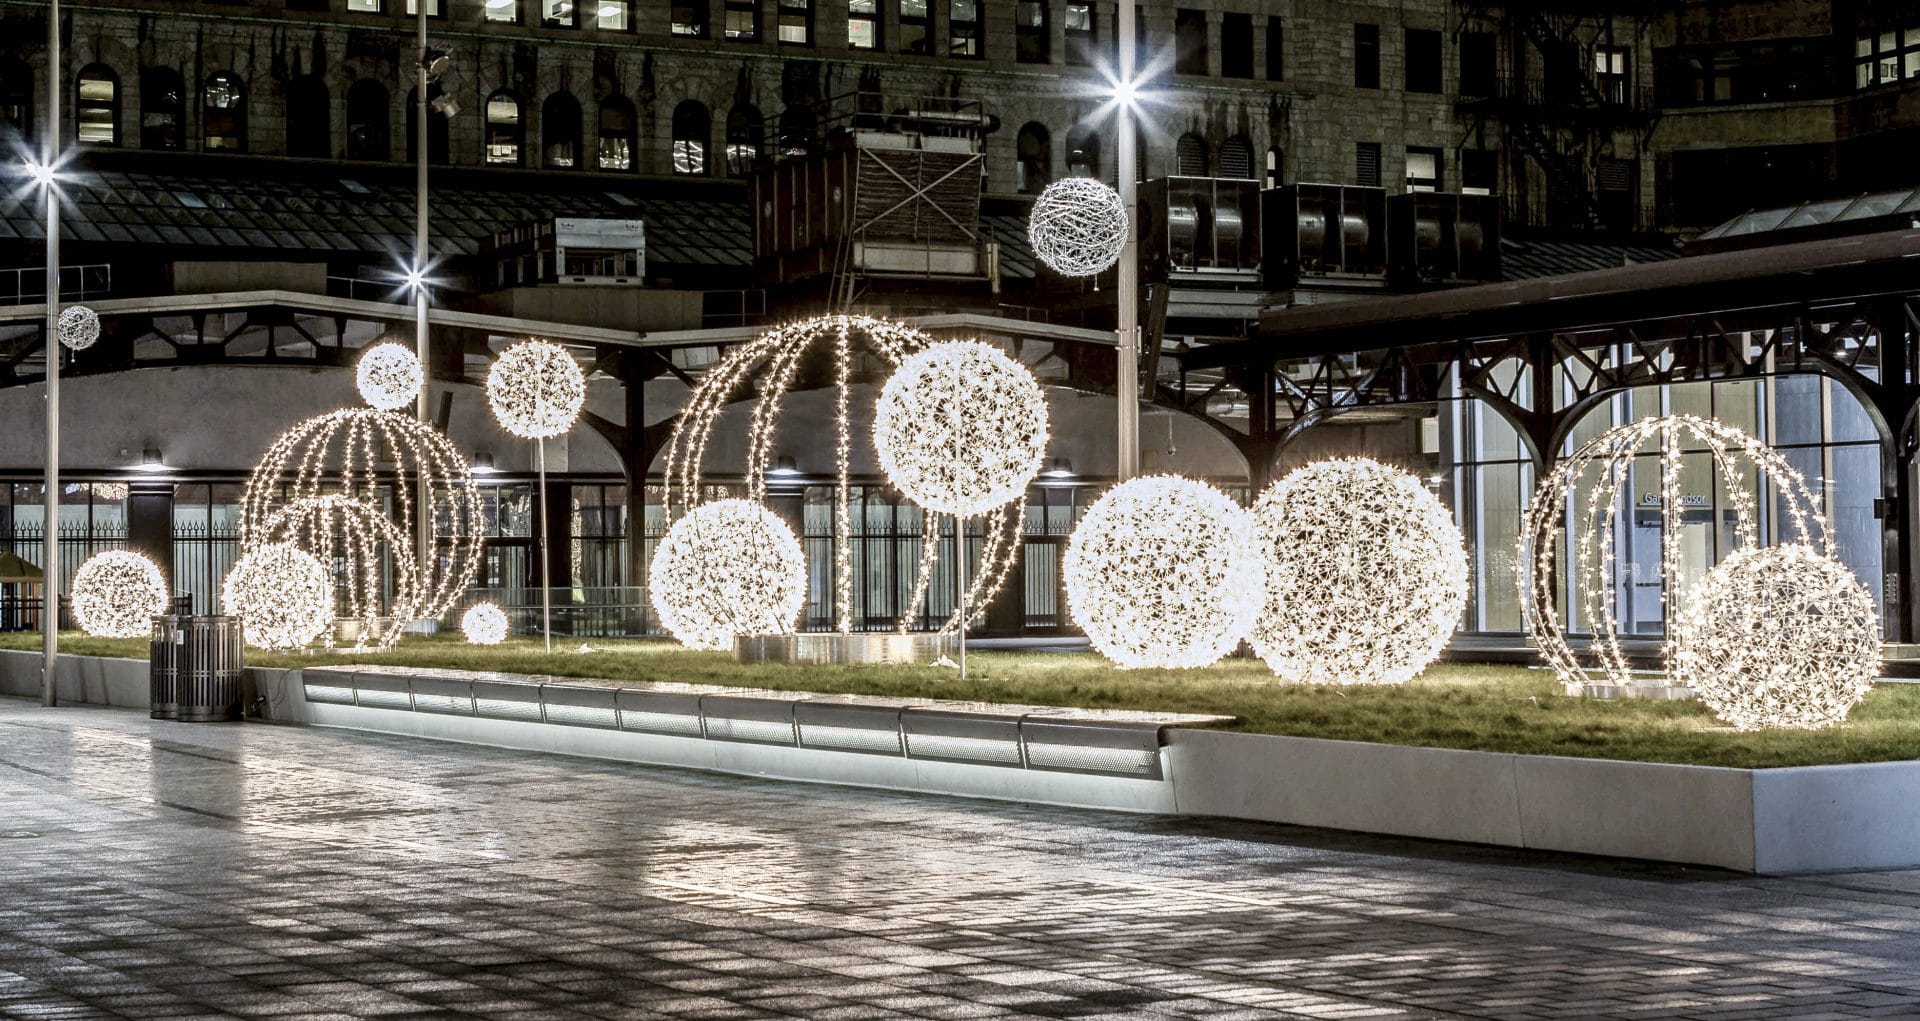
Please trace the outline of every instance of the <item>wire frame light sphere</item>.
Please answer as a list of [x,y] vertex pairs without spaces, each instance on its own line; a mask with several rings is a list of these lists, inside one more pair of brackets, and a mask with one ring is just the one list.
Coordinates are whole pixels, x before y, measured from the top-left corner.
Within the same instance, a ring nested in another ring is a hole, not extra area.
[[933,512],[969,517],[992,511],[1022,495],[1041,467],[1048,436],[1049,413],[1043,390],[1028,368],[988,344],[968,341],[938,343],[905,359],[885,383],[876,405],[872,435],[882,470],[892,483],[917,504]]
[[1265,605],[1249,637],[1256,653],[1285,681],[1321,684],[1402,684],[1425,669],[1444,648],[1461,617],[1468,594],[1468,571],[1462,536],[1446,506],[1417,477],[1369,458],[1320,461],[1294,470],[1268,488],[1252,509],[1258,549],[1266,562]]
[[1262,605],[1265,565],[1255,546],[1251,516],[1224,493],[1201,481],[1161,474],[1129,480],[1108,491],[1086,511],[1070,539],[1062,567],[1070,613],[1098,651],[1121,668],[1191,668],[1207,666],[1233,650],[1251,628]]
[[499,606],[491,602],[482,602],[475,604],[466,610],[461,617],[460,628],[469,644],[485,646],[498,645],[504,641],[509,631],[508,617]]
[[659,542],[649,572],[649,596],[663,626],[684,645],[694,649],[732,650],[736,635],[791,634],[804,602],[807,578],[804,554],[791,528],[764,506],[751,500],[727,499],[703,504],[673,524]]
[[96,312],[85,305],[72,305],[62,309],[57,319],[56,330],[60,343],[72,350],[83,350],[92,346],[99,338],[101,331],[101,322]]
[[130,550],[109,550],[90,557],[76,570],[71,587],[72,609],[75,621],[84,632],[94,637],[133,638],[149,635],[153,617],[165,613],[169,602],[169,591],[159,568],[146,556]]
[[390,411],[398,410],[414,404],[424,384],[424,371],[415,352],[396,342],[383,342],[369,346],[363,351],[356,365],[356,383],[359,394],[373,408]]
[[351,639],[357,649],[388,649],[400,638],[406,624],[418,616],[423,593],[413,541],[392,519],[367,502],[331,494],[295,499],[276,509],[254,537],[259,542],[290,544],[313,555],[328,571],[335,593],[334,621],[354,623]]
[[302,649],[321,638],[333,622],[334,594],[332,580],[317,558],[289,544],[265,543],[244,553],[225,577],[222,600],[227,613],[240,617],[245,644],[261,649],[283,651]]
[[486,389],[491,409],[500,425],[515,436],[530,439],[552,438],[568,432],[582,411],[586,394],[585,375],[566,349],[548,341],[530,340],[511,345],[499,354],[487,376]]
[[1050,184],[1034,203],[1029,219],[1029,240],[1036,255],[1054,271],[1068,277],[1092,276],[1116,264],[1125,244],[1129,213],[1116,191],[1091,177],[1071,176]]
[[1870,690],[1881,669],[1880,619],[1871,595],[1842,562],[1802,542],[1762,548],[1750,547],[1734,551],[1707,574],[1677,615],[1673,637],[1673,672],[1722,720],[1740,730],[1771,728],[1821,729],[1842,723]]

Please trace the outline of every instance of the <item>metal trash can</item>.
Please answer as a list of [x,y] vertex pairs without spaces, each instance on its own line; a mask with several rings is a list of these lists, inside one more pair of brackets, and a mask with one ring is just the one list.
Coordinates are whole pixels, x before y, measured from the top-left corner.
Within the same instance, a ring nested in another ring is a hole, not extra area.
[[180,647],[178,719],[184,722],[207,722],[241,719],[241,683],[244,664],[241,621],[233,616],[193,616],[182,619],[183,641]]
[[150,651],[151,717],[155,719],[177,719],[179,715],[180,671],[184,650],[184,623],[190,618],[180,615],[159,615],[152,619]]

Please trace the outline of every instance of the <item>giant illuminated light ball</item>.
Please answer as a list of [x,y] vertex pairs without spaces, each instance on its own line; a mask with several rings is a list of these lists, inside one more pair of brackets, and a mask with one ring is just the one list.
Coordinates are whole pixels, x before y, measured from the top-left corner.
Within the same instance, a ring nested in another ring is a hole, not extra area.
[[703,503],[675,522],[659,542],[649,573],[649,596],[664,628],[689,648],[731,650],[737,636],[792,633],[806,596],[806,561],[798,541],[790,527],[761,504],[740,498]]
[[424,383],[424,373],[417,355],[399,343],[385,342],[369,346],[357,361],[356,382],[359,393],[369,406],[382,410],[398,410],[415,402]]
[[297,650],[319,639],[334,622],[334,581],[316,558],[295,546],[283,543],[265,543],[252,548],[235,563],[223,585],[223,603],[227,613],[240,617],[246,645],[269,650]]
[[1425,669],[1440,654],[1458,623],[1467,599],[1468,573],[1462,537],[1445,505],[1415,476],[1368,458],[1327,460],[1296,469],[1269,487],[1252,508],[1258,547],[1266,562],[1265,604],[1250,636],[1254,649],[1282,680],[1321,684],[1402,684]]
[[1112,488],[1086,511],[1070,540],[1062,567],[1071,616],[1101,653],[1121,668],[1207,666],[1228,653],[1245,637],[1261,606],[1265,565],[1255,546],[1251,516],[1224,493],[1201,481],[1163,475],[1138,478]]
[[462,614],[460,628],[469,644],[488,646],[500,644],[507,636],[509,628],[508,618],[499,606],[491,602],[481,602],[473,605]]
[[1694,588],[1676,616],[1673,638],[1673,678],[1689,687],[1722,720],[1742,731],[1773,727],[1815,729],[1841,724],[1869,691],[1882,666],[1879,614],[1871,596],[1843,563],[1805,543],[1793,542],[1770,547],[1741,547],[1727,556]]
[[1118,194],[1105,184],[1090,177],[1072,176],[1050,184],[1034,203],[1029,219],[1029,239],[1036,255],[1054,271],[1068,277],[1093,276],[1114,265],[1123,251],[1128,227],[1128,212]]
[[72,609],[75,621],[84,632],[95,637],[134,638],[151,634],[152,617],[165,613],[169,602],[169,591],[158,567],[147,557],[129,550],[110,550],[92,556],[78,568],[72,582]]
[[584,406],[586,389],[584,373],[565,348],[550,342],[533,340],[516,343],[501,352],[487,375],[486,390],[491,408],[500,425],[515,436],[528,439],[542,439],[560,436],[571,428]]
[[1040,469],[1048,437],[1048,410],[1043,390],[1027,368],[989,344],[961,341],[935,344],[905,359],[885,384],[877,402],[873,428],[877,456],[886,478],[918,505],[934,512],[969,517],[991,511],[1022,495]]

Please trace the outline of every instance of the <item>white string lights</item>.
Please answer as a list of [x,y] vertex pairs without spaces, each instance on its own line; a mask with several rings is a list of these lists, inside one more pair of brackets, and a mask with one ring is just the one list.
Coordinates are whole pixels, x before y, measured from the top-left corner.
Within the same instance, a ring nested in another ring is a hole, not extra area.
[[72,350],[83,350],[92,346],[99,338],[101,331],[101,322],[96,312],[87,306],[73,305],[62,309],[57,319],[56,330],[60,343]]
[[1262,605],[1266,567],[1256,547],[1251,516],[1223,493],[1208,484],[1179,476],[1160,475],[1137,478],[1112,488],[1086,511],[1069,541],[1062,568],[1072,619],[1085,630],[1094,647],[1121,668],[1193,668],[1207,666],[1233,650],[1252,626]]
[[888,480],[918,505],[937,513],[969,517],[999,508],[1024,493],[1041,466],[1048,437],[1048,410],[1044,393],[1030,371],[996,348],[976,341],[939,342],[905,359],[885,383],[875,408],[873,438],[880,465]]
[[1036,255],[1048,266],[1064,276],[1075,277],[1099,274],[1116,263],[1125,244],[1129,212],[1114,189],[1090,177],[1071,176],[1050,184],[1034,203],[1029,219],[1029,239]]
[[388,649],[398,640],[407,622],[418,617],[422,595],[413,542],[392,520],[364,501],[330,494],[296,499],[276,509],[257,532],[256,541],[289,544],[314,556],[321,565],[331,565],[336,591],[334,621],[354,621],[353,641],[356,649]]
[[334,585],[321,563],[311,555],[289,544],[262,543],[246,551],[229,571],[223,587],[222,601],[227,613],[240,617],[246,644],[258,648],[284,651],[305,648],[323,635],[333,623]]
[[1735,550],[1705,576],[1677,615],[1673,635],[1675,679],[1692,687],[1700,699],[1720,718],[1741,731],[1773,727],[1815,729],[1841,724],[1870,690],[1881,666],[1879,617],[1873,599],[1843,563],[1805,543],[1795,542],[1764,548],[1751,547]]
[[132,638],[147,636],[151,631],[153,617],[165,613],[169,602],[169,591],[158,567],[147,556],[128,550],[109,550],[90,557],[76,570],[71,587],[72,610],[75,621],[84,632],[95,637]]
[[490,406],[500,425],[515,436],[530,439],[545,439],[562,435],[572,427],[584,404],[586,390],[584,373],[564,347],[547,341],[529,340],[513,344],[500,353],[489,372],[485,386]]
[[469,644],[485,646],[498,645],[504,641],[509,631],[508,617],[499,606],[491,602],[479,602],[468,608],[461,617],[460,628]]
[[1268,488],[1252,509],[1258,549],[1266,562],[1265,606],[1249,637],[1256,652],[1284,681],[1322,684],[1402,684],[1425,669],[1442,652],[1464,609],[1468,590],[1467,564],[1461,535],[1445,505],[1414,475],[1367,458],[1320,461],[1294,470]]
[[414,404],[424,383],[424,371],[415,352],[396,342],[383,342],[366,347],[358,360],[356,368],[356,386],[363,400],[373,408],[389,411],[398,410]]
[[660,540],[649,571],[649,594],[663,626],[689,648],[732,650],[736,635],[785,634],[793,631],[804,602],[807,578],[804,554],[790,527],[760,503],[739,498],[704,503],[675,523]]

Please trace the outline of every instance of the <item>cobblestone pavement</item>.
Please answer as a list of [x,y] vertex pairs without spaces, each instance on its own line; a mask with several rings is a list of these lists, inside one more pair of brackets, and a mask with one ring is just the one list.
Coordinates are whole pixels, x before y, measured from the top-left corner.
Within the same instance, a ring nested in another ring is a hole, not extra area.
[[0,1014],[8,1017],[193,1016],[805,1017],[1826,1018],[1920,1015],[1920,872],[1783,880],[1335,835],[1295,829],[1160,819],[771,782],[285,726],[153,724],[134,713],[0,700]]

